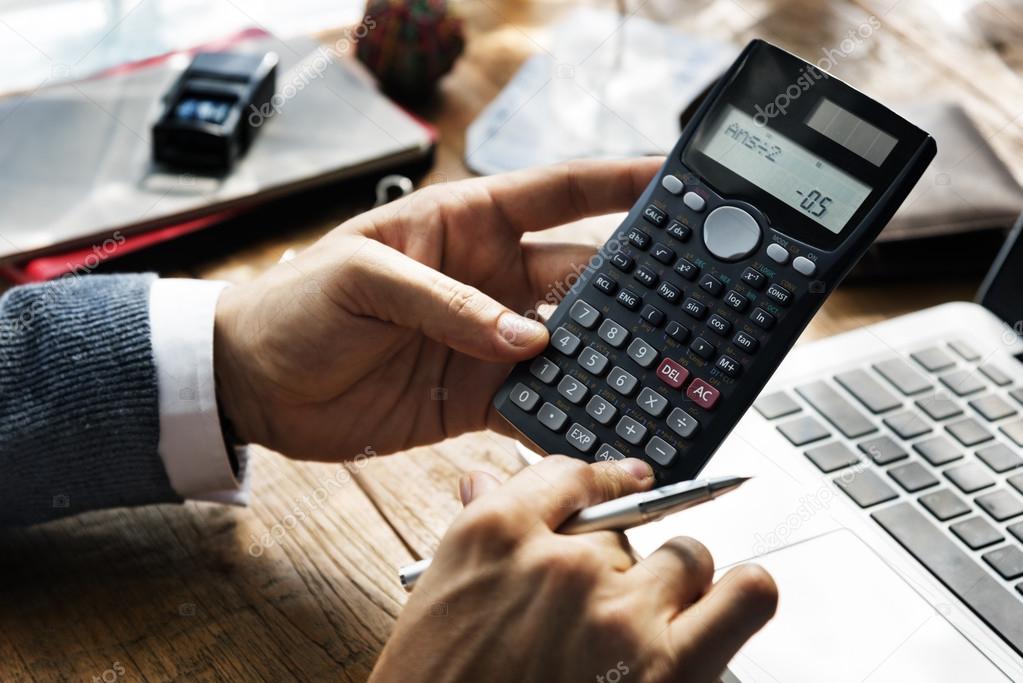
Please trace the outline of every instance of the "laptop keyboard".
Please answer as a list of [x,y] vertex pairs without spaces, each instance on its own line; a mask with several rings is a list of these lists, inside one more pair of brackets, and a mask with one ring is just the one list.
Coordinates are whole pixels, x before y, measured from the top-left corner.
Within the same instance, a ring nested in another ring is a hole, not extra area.
[[1023,414],[1023,385],[1016,385],[999,365],[987,362],[962,340],[952,340],[815,381],[761,396],[753,406],[793,445],[801,449],[807,459],[1019,653],[1023,654]]

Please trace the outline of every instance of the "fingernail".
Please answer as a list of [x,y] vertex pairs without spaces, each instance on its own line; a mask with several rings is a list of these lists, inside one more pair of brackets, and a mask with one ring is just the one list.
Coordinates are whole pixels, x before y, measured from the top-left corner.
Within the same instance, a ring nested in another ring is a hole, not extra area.
[[460,499],[464,506],[466,504],[471,500],[472,494],[472,479],[471,475],[462,475],[459,481],[459,489]]
[[514,346],[523,347],[533,346],[537,340],[545,337],[547,333],[544,325],[538,321],[510,312],[505,312],[498,319],[497,326],[498,332],[505,341]]
[[636,479],[642,481],[653,477],[653,471],[651,466],[647,463],[641,460],[634,458],[627,458],[622,460],[616,461],[616,464]]

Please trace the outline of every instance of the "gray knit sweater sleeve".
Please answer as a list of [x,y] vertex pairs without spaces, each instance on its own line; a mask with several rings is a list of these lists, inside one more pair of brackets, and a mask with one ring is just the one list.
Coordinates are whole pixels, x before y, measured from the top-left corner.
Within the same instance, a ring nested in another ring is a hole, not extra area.
[[148,303],[152,275],[69,277],[49,283],[12,288],[0,300],[0,526],[30,524],[98,508],[180,501],[170,486],[159,452],[159,409],[157,379],[150,338]]

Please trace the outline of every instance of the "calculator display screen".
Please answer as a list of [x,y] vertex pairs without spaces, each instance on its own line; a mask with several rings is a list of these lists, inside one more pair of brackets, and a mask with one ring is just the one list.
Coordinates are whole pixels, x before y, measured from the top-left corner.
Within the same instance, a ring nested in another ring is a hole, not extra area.
[[732,105],[727,105],[710,132],[699,141],[698,151],[765,191],[833,233],[838,234],[872,191],[870,187],[795,142]]

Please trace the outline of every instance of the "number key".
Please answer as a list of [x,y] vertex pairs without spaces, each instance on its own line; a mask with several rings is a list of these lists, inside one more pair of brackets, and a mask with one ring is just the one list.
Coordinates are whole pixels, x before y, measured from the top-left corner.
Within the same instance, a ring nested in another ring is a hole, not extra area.
[[591,347],[587,345],[579,355],[578,362],[582,367],[590,373],[596,376],[602,375],[608,364],[608,358]]
[[585,407],[586,412],[598,422],[606,425],[613,419],[617,412],[616,407],[597,395],[593,395]]
[[549,385],[560,373],[560,367],[545,357],[541,356],[535,359],[530,367],[530,372],[534,377]]
[[521,383],[517,383],[509,395],[512,402],[526,412],[532,412],[536,406],[540,399],[539,395]]
[[628,330],[616,322],[610,319],[605,319],[598,329],[598,337],[612,346],[619,349],[626,341],[629,335]]
[[567,374],[558,384],[557,389],[559,393],[573,403],[577,404],[581,402],[588,392],[588,388],[582,383]]
[[615,365],[609,373],[606,381],[614,390],[624,395],[629,395],[634,391],[638,381],[635,377],[621,368]]
[[563,327],[558,327],[551,336],[550,345],[562,353],[568,356],[572,356],[577,350],[580,344],[580,339]]
[[632,342],[627,349],[627,355],[643,368],[649,367],[656,361],[657,353],[655,349],[637,336]]
[[572,306],[569,313],[571,318],[583,327],[588,329],[594,327],[600,316],[599,310],[582,300],[577,300]]

